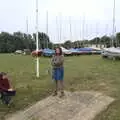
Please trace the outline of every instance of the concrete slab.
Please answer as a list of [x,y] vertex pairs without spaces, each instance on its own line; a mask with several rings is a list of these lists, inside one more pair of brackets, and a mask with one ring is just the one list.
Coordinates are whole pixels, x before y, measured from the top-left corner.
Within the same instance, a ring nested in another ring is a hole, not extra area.
[[110,104],[114,101],[114,99],[110,97],[103,95],[100,93],[92,91],[85,91],[81,92],[65,92],[65,97],[61,98],[57,97],[53,97],[51,96],[43,100],[38,102],[34,105],[24,111],[21,111],[13,115],[7,119],[5,120],[32,120],[33,118],[36,120],[92,120],[97,114],[103,110]]

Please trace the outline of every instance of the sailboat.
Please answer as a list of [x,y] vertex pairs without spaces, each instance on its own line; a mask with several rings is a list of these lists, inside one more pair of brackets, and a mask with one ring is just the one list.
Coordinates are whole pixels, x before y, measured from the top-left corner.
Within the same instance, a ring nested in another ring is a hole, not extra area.
[[[113,44],[114,42],[113,43],[114,37],[112,40],[112,44],[110,48],[104,48],[102,53],[102,57],[105,58],[109,58],[113,59],[120,58],[120,48],[115,48]],[[115,0],[114,1],[113,14],[113,37],[115,34],[116,29],[115,26]]]
[[72,55],[72,51],[64,48],[65,47],[61,47],[62,51],[65,56],[69,56]]
[[109,48],[104,48],[102,53],[102,57],[105,58],[109,58],[113,59],[120,58],[120,48],[116,48],[113,47]]

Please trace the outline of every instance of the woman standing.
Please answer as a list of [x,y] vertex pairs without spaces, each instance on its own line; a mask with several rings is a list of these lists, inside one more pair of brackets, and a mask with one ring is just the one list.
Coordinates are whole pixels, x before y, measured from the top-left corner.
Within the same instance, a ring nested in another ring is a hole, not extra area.
[[61,93],[60,96],[60,97],[64,96],[64,83],[63,85],[64,81],[63,79],[64,77],[64,57],[62,53],[62,49],[59,47],[55,49],[55,54],[52,58],[53,73],[53,79],[55,80],[56,88],[53,94],[53,96],[56,96],[58,93],[59,88]]

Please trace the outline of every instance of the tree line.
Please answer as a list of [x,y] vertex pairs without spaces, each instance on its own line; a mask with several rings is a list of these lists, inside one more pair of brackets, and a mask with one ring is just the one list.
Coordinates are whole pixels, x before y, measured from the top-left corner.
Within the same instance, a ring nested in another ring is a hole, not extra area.
[[[34,32],[33,35],[29,34],[27,34],[20,32],[15,32],[12,34],[11,34],[7,32],[1,32],[0,35],[0,53],[11,53],[17,51],[15,50],[19,50],[30,49],[31,51],[36,49],[36,36]],[[46,34],[41,32],[41,34],[39,31],[38,36],[39,44],[39,48],[45,48],[47,47],[52,48],[53,43],[51,41],[50,43],[49,36]]]
[[72,42],[69,40],[68,40],[62,45],[66,48],[75,48],[88,47],[92,45],[96,45],[97,48],[98,46],[98,45],[102,47],[102,46],[107,47],[107,48],[112,46],[116,47],[120,47],[120,32],[118,32],[118,34],[117,32],[115,36],[109,36],[105,35],[101,37],[96,37],[90,40],[77,40],[73,42]]
[[[11,34],[7,32],[1,32],[0,35],[0,53],[11,53],[17,51],[15,50],[19,50],[30,49],[31,51],[36,49],[36,35],[34,32],[31,36],[31,34],[28,34],[20,32],[15,32],[12,34]],[[100,45],[104,45],[105,47],[109,47],[113,44],[115,48],[116,47],[120,47],[120,32],[118,33],[114,36],[105,36],[107,35],[100,37],[96,37],[91,40],[77,40],[73,42],[70,41],[72,40],[68,40],[66,41],[62,44],[61,45],[66,48],[75,48],[86,47],[90,45],[91,45],[95,44],[97,48],[98,43]],[[49,37],[46,33],[40,32],[38,33],[39,47],[40,48],[54,48],[56,45],[51,42]],[[113,43],[112,42],[113,39]]]

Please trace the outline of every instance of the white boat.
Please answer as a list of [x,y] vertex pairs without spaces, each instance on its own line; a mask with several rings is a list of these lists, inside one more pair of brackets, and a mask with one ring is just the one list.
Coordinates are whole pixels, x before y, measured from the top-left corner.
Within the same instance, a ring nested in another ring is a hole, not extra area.
[[88,47],[96,51],[101,51],[101,48],[93,47]]
[[62,51],[64,54],[65,55],[72,55],[72,52],[71,51],[66,49],[62,47],[61,46]]
[[115,59],[116,58],[120,58],[120,48],[116,48],[113,47],[109,48],[104,48],[102,52],[102,57],[111,58]]
[[21,50],[17,50],[16,49],[15,54],[22,54],[24,52]]
[[[104,48],[102,53],[102,57],[106,57],[114,60],[117,58],[119,58],[120,60],[120,48],[111,47],[109,48]],[[113,11],[113,36],[115,36],[116,29],[115,22],[115,0],[114,0]],[[114,40],[113,38],[112,41],[112,45],[113,47]]]

